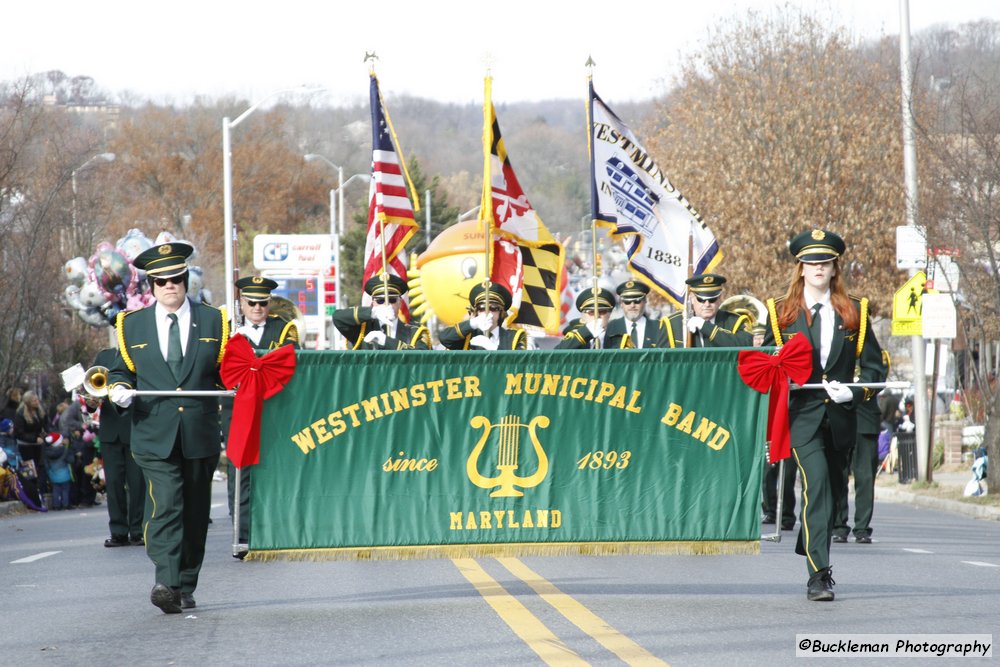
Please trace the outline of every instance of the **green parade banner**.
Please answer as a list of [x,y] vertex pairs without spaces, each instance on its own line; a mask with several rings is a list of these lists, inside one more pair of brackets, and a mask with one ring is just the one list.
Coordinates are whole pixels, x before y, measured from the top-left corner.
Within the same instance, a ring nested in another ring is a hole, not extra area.
[[526,351],[444,353],[421,351],[298,352],[295,374],[284,390],[263,404],[260,463],[253,467],[250,558],[402,558],[581,553],[759,553],[759,504],[768,398],[744,385],[737,372],[737,348],[676,350]]

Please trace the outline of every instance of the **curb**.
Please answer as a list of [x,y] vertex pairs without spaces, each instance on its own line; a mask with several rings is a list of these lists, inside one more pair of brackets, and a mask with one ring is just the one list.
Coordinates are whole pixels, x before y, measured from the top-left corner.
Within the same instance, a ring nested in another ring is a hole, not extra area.
[[888,502],[909,504],[914,506],[970,516],[974,518],[987,520],[1000,521],[1000,508],[991,506],[976,505],[959,501],[925,496],[916,493],[876,487],[875,492],[875,499]]
[[6,501],[0,502],[0,518],[16,515],[28,511],[26,507],[18,499],[13,501]]

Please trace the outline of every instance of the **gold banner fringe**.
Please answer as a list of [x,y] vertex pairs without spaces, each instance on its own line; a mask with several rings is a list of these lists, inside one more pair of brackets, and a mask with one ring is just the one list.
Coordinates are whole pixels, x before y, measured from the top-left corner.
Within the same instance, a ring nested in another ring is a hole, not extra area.
[[250,550],[244,560],[261,562],[281,560],[304,561],[351,561],[497,557],[585,555],[590,556],[651,555],[760,555],[760,541],[694,541],[626,542],[548,543],[518,543],[398,546],[264,550]]

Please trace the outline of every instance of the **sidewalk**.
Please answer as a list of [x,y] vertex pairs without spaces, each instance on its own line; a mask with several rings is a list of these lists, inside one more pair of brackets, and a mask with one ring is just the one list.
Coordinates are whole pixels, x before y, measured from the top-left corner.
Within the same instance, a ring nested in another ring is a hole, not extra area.
[[[875,493],[876,500],[888,502],[910,504],[915,506],[969,516],[981,519],[1000,521],[1000,507],[940,497],[933,489],[918,487],[914,489],[915,483],[899,484],[897,474],[881,473],[876,480]],[[961,495],[966,485],[972,478],[971,468],[967,465],[964,470],[937,470],[932,473],[933,482],[942,490],[948,491]]]

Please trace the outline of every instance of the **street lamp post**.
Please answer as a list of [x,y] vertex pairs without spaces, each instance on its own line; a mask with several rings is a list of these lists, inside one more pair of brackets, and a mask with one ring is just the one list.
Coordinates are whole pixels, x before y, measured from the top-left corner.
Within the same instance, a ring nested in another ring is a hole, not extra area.
[[224,248],[225,272],[228,277],[225,287],[226,303],[230,313],[231,326],[235,330],[238,305],[235,300],[235,282],[239,276],[238,268],[235,264],[235,251],[237,236],[237,230],[233,220],[232,201],[232,175],[231,130],[238,125],[267,101],[275,97],[292,92],[312,93],[321,91],[323,88],[296,87],[274,91],[253,104],[235,119],[231,121],[228,116],[223,118],[222,123],[224,223]]
[[338,177],[338,187],[330,190],[330,233],[334,250],[335,307],[340,308],[342,303],[340,258],[341,254],[340,239],[344,232],[344,200],[343,191],[346,186],[357,178],[368,182],[371,177],[367,174],[354,174],[345,181],[343,175],[343,168],[320,154],[312,153],[304,155],[305,162],[321,161],[337,171]]
[[75,241],[79,241],[78,237],[79,231],[77,227],[77,173],[85,169],[96,161],[110,162],[115,160],[116,156],[114,153],[107,152],[95,155],[90,158],[71,172],[71,187],[72,193],[71,216],[71,226]]

